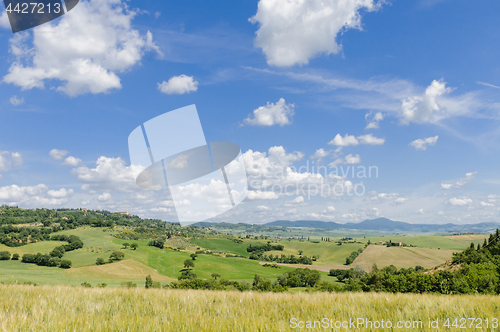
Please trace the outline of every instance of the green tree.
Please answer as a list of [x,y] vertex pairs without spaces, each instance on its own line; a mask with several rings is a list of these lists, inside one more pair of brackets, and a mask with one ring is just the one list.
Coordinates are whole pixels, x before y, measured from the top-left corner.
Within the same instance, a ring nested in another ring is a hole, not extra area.
[[128,243],[124,243],[122,244],[124,249],[126,249],[131,245]]
[[1,252],[0,253],[0,260],[10,260],[11,256],[9,252],[7,251],[3,251]]
[[138,244],[137,243],[133,243],[130,245],[131,249],[136,250],[138,248]]
[[105,264],[105,260],[102,258],[100,257],[96,259],[96,265],[103,265]]
[[73,263],[69,260],[61,260],[59,267],[62,268],[66,269],[71,268],[72,264]]
[[90,283],[84,282],[80,285],[87,288],[91,288],[92,287]]
[[211,276],[216,280],[221,277],[221,275],[217,273],[212,273]]
[[19,254],[15,253],[12,255],[12,260],[19,260]]
[[196,260],[197,254],[194,253],[189,256],[191,257],[194,262],[195,258]]
[[112,251],[114,252],[110,255],[109,260],[111,262],[117,261],[123,259],[125,255],[122,252],[118,251]]
[[184,268],[187,268],[188,269],[192,267],[193,268],[194,268],[194,264],[193,260],[188,259],[184,261]]
[[298,253],[300,255],[304,254],[303,253],[303,250],[299,250]]
[[145,288],[148,289],[148,288],[152,288],[153,284],[153,280],[149,274],[146,278],[145,284]]

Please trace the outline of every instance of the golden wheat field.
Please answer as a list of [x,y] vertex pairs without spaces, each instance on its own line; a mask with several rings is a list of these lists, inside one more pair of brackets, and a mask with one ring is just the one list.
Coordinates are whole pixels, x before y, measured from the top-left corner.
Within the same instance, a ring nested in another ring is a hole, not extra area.
[[[466,330],[494,330],[495,319],[500,317],[500,298],[496,296],[453,296],[358,293],[314,293],[280,294],[272,293],[147,289],[131,289],[125,288],[105,289],[62,286],[48,286],[0,285],[0,330],[5,331],[267,331],[318,330],[383,330],[376,327],[376,322],[384,321],[385,327],[391,321],[393,330],[411,331],[416,330],[437,330],[428,327],[428,321],[439,319],[440,331],[446,319],[450,318],[448,330],[456,330],[452,325],[454,318],[458,327],[466,318]],[[349,327],[349,319],[356,322],[360,319],[371,321],[373,327],[365,326]],[[307,328],[307,320],[313,325],[316,320],[316,328]],[[469,327],[472,317],[476,319],[473,328]],[[398,322],[402,322],[402,328],[397,327]],[[478,319],[482,319],[481,329]],[[486,318],[490,328],[486,328]]]

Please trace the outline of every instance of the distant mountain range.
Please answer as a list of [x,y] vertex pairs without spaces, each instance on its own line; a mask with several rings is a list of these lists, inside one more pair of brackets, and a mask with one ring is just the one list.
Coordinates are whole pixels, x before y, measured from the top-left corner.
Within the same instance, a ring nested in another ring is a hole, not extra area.
[[[329,222],[313,220],[299,220],[295,221],[283,220],[279,220],[260,225],[260,226],[283,227],[303,227],[323,229],[333,230],[338,229],[361,230],[405,232],[450,232],[455,233],[478,232],[490,232],[500,227],[500,223],[489,223],[469,224],[459,225],[450,223],[446,224],[413,224],[399,221],[395,221],[385,218],[379,218],[371,220],[367,220],[357,223],[347,223],[343,224],[334,222]],[[204,227],[217,227],[218,223],[202,222],[193,224],[193,226]],[[225,223],[218,226],[229,225]]]

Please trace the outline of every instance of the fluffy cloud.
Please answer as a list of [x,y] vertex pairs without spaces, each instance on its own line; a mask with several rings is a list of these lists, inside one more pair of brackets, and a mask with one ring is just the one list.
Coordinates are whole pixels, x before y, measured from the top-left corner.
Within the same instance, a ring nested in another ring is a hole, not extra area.
[[47,186],[43,184],[39,184],[35,186],[25,186],[9,185],[11,186],[0,187],[0,201],[2,204],[17,205],[21,205],[29,207],[41,207],[49,205],[61,205],[67,203],[69,196],[73,195],[73,190],[67,190],[63,188],[57,191],[53,190],[48,190]]
[[10,98],[10,103],[15,106],[17,106],[22,105],[25,101],[23,97],[19,98],[15,95]]
[[158,83],[158,88],[162,93],[171,94],[183,94],[197,91],[199,83],[193,79],[193,76],[179,75],[181,76],[174,76],[169,79],[168,82],[164,81],[162,83]]
[[360,144],[371,145],[382,145],[385,143],[385,139],[381,138],[374,137],[372,134],[370,134],[366,135],[358,136],[357,139],[359,140]]
[[54,160],[60,161],[61,160],[69,153],[67,150],[63,150],[53,149],[49,152],[49,156]]
[[262,200],[271,200],[278,199],[279,197],[276,193],[269,191],[261,192],[263,191],[256,191],[250,190],[252,191],[248,191],[248,193],[247,198],[251,200],[261,199]]
[[379,123],[384,119],[384,115],[380,112],[375,113],[372,111],[365,115],[365,119],[369,122],[365,129],[378,129],[379,127]]
[[361,29],[361,19],[360,10],[364,9],[368,11],[376,10],[378,6],[374,0],[353,0],[349,1],[339,0],[259,0],[257,13],[249,21],[253,23],[258,23],[259,28],[256,33],[255,46],[261,48],[266,56],[269,65],[278,66],[287,66],[307,64],[310,59],[320,54],[337,54],[342,48],[336,41],[337,35],[342,31],[348,29]]
[[334,167],[341,164],[358,164],[362,161],[358,153],[357,155],[350,154],[343,158],[339,158],[329,164],[330,167]]
[[317,150],[314,155],[311,156],[310,159],[314,159],[318,160],[318,162],[320,161],[327,156],[331,154],[332,151],[326,151],[322,148],[321,148]]
[[400,198],[395,199],[394,202],[396,204],[402,204],[406,202],[407,200],[408,202],[408,198],[398,197]]
[[433,146],[436,144],[439,137],[440,136],[433,136],[435,137],[431,137],[423,139],[418,139],[414,141],[412,141],[409,145],[413,147],[417,150],[421,150],[424,151],[426,150],[428,146]]
[[340,134],[337,134],[328,144],[342,147],[349,146],[354,146],[359,145],[359,141],[352,135],[350,135],[346,134],[343,138]]
[[131,23],[137,12],[128,9],[125,3],[120,0],[95,0],[89,1],[81,0],[79,5],[55,23],[46,23],[41,27],[33,29],[32,47],[29,43],[31,39],[29,33],[17,33],[10,41],[10,52],[17,57],[3,81],[20,87],[24,90],[35,88],[44,88],[46,80],[52,82],[59,81],[64,82],[56,88],[70,96],[75,96],[87,93],[106,93],[112,90],[121,88],[120,78],[117,74],[128,70],[138,63],[146,51],[158,48],[152,41],[152,34],[148,31],[146,36],[141,36],[137,30],[132,29]]
[[464,197],[465,198],[453,198],[449,199],[449,203],[454,206],[463,206],[468,205],[472,203],[472,199]]
[[485,202],[481,201],[483,202],[480,202],[480,205],[483,207],[494,207],[494,204]]
[[282,126],[291,124],[291,119],[294,114],[294,104],[286,104],[285,99],[281,98],[276,104],[267,102],[267,105],[258,108],[254,110],[252,115],[250,115],[244,120],[246,124],[251,125],[267,126],[278,125]]
[[124,192],[136,190],[139,188],[135,185],[135,181],[131,167],[125,166],[125,162],[120,158],[110,158],[102,156],[97,159],[96,168],[89,168],[86,166],[81,166],[73,169],[71,173],[77,176],[78,180],[83,183],[82,189],[85,190],[111,192]]
[[70,156],[66,158],[62,164],[68,166],[76,167],[82,164],[82,160],[78,158],[71,156]]
[[299,204],[304,203],[304,197],[302,196],[297,196],[297,197],[290,201],[289,203],[295,204]]
[[470,182],[474,179],[474,175],[478,173],[476,172],[469,172],[471,173],[466,173],[465,177],[461,178],[454,183],[441,183],[441,189],[453,189],[460,188],[464,185]]
[[363,135],[356,137],[352,135],[346,134],[343,138],[339,133],[327,144],[331,145],[340,146],[338,147],[355,146],[360,144],[371,145],[381,145],[385,143],[385,139],[376,137],[371,134]]
[[74,194],[74,190],[72,189],[66,190],[68,189],[62,188],[58,190],[51,190],[47,191],[47,196],[49,196],[51,198],[56,198],[58,199],[67,198],[73,195]]
[[12,169],[22,166],[23,162],[24,162],[23,157],[20,153],[16,152],[0,151],[0,172],[7,172],[11,170]]
[[326,196],[331,195],[335,195],[334,190],[346,192],[347,188],[352,189],[353,184],[344,178],[333,174],[324,175],[307,171],[298,170],[292,164],[302,159],[305,155],[299,152],[287,153],[282,146],[269,148],[268,153],[249,150],[242,155],[244,159],[248,176],[250,190],[248,196],[251,199],[276,199],[281,195],[292,195],[303,196],[308,194],[309,190],[313,191],[317,196],[319,191]]
[[436,122],[443,118],[447,117],[447,109],[440,104],[440,100],[447,94],[451,93],[454,89],[446,87],[446,82],[442,80],[434,80],[427,88],[422,95],[412,96],[402,100],[401,111],[401,123],[407,125],[412,122],[419,123]]
[[105,202],[110,200],[111,198],[111,194],[109,193],[104,193],[100,195],[99,195],[97,199],[98,199],[99,202]]

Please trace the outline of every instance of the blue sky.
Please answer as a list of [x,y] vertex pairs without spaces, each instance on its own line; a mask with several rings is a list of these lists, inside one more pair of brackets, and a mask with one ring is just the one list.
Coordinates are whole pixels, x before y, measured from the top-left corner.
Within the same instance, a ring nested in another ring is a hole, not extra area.
[[240,146],[248,168],[264,172],[284,167],[286,175],[269,179],[271,184],[295,183],[298,189],[302,184],[317,181],[312,164],[345,171],[377,166],[379,177],[365,178],[346,176],[333,180],[344,188],[363,188],[363,194],[320,197],[307,192],[269,193],[269,187],[251,187],[247,199],[236,208],[213,219],[217,221],[261,223],[278,219],[314,219],[349,223],[381,216],[402,221],[424,223],[473,223],[498,220],[500,209],[499,141],[500,137],[500,42],[497,1],[440,1],[304,0],[216,1],[159,1],[81,0],[77,7],[59,19],[23,33],[12,34],[5,13],[0,14],[0,111],[0,203],[25,207],[84,207],[121,211],[126,209],[141,216],[175,220],[175,211],[169,199],[136,187],[131,174],[127,138],[134,128],[157,115],[195,103],[208,141],[234,142]]

